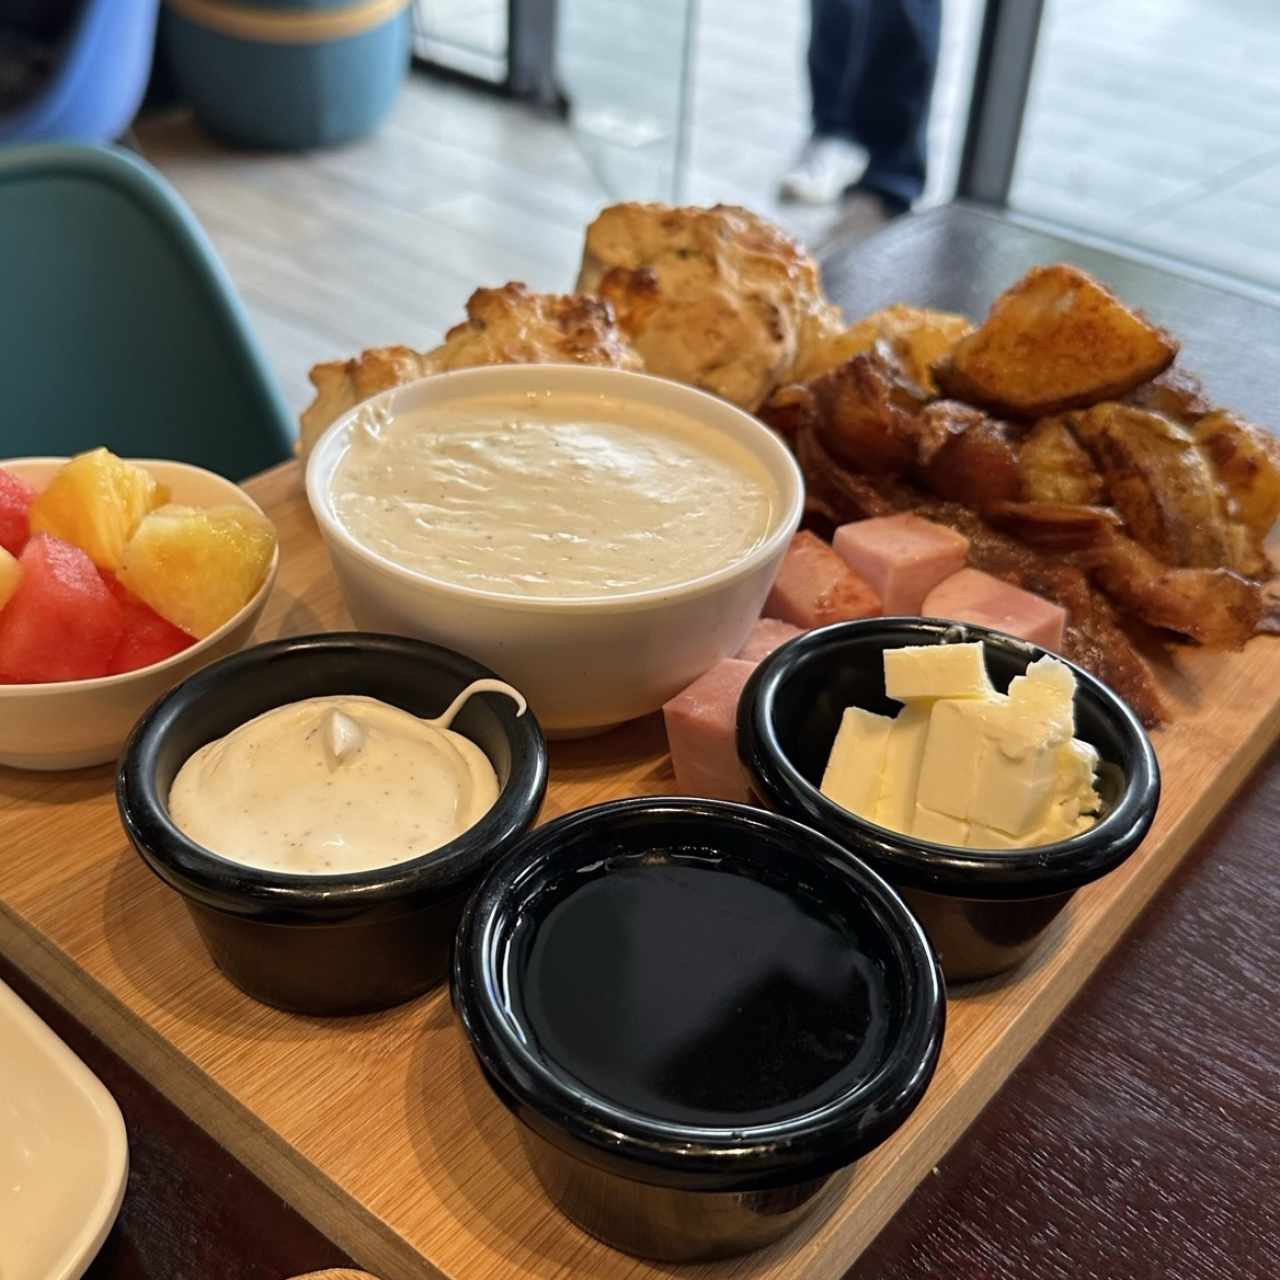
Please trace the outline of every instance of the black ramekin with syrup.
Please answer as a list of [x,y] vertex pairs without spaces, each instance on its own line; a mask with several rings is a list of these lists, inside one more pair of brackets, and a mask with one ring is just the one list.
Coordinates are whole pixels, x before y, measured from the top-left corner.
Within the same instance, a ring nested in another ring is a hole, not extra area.
[[940,972],[923,932],[892,889],[873,871],[818,833],[777,815],[725,802],[659,797],[602,804],[559,819],[531,834],[483,880],[460,925],[452,972],[454,1003],[485,1079],[514,1116],[533,1169],[552,1201],[585,1230],[624,1252],[674,1262],[738,1254],[777,1239],[818,1207],[827,1182],[893,1133],[917,1105],[932,1076],[942,1041],[945,1003]]

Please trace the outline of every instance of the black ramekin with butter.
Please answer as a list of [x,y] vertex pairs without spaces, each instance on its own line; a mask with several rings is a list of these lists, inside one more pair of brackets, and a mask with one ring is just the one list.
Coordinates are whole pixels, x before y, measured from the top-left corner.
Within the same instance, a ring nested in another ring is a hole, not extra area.
[[992,686],[1000,693],[1047,652],[1032,644],[982,627],[923,619],[874,619],[828,626],[792,640],[763,661],[746,686],[739,706],[738,746],[754,792],[768,807],[808,824],[867,861],[900,891],[931,937],[949,983],[970,981],[1007,971],[1025,960],[1077,889],[1111,871],[1136,850],[1154,819],[1160,792],[1159,766],[1146,734],[1128,706],[1105,685],[1074,664],[1076,736],[1096,749],[1100,762],[1095,783],[1103,806],[1094,826],[1070,838],[1029,848],[988,850],[940,845],[880,826],[830,800],[818,787],[845,708],[853,706],[884,714],[895,708],[885,694],[884,651],[900,647],[981,641]]

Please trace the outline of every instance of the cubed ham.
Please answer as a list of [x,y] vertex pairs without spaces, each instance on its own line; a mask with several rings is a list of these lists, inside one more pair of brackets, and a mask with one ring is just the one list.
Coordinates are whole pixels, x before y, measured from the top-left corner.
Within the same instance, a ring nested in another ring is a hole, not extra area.
[[888,616],[919,615],[925,598],[936,586],[965,567],[969,540],[954,530],[907,512],[887,517],[866,519],[838,527],[833,538],[833,549],[880,596],[882,613]]
[[683,793],[710,798],[747,802],[747,785],[739,763],[736,745],[736,721],[739,698],[757,663],[732,658],[723,659],[664,705],[663,713],[677,786]]
[[789,623],[776,618],[761,617],[753,626],[744,645],[737,655],[738,659],[754,663],[758,663],[787,641],[804,633],[802,629]]
[[1067,612],[1060,606],[978,570],[966,568],[948,578],[934,589],[923,601],[922,616],[979,624],[1016,636],[1050,650],[1061,651]]
[[802,531],[793,538],[764,607],[765,616],[785,621],[805,630],[835,622],[875,616],[881,612],[879,596],[869,584],[849,567],[830,545],[809,531]]

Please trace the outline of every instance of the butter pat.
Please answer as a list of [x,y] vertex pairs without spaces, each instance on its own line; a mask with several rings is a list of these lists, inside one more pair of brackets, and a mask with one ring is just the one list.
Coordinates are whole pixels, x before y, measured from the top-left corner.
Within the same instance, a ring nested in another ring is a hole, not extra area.
[[962,644],[908,646],[884,651],[885,690],[888,697],[905,702],[925,698],[982,698],[991,696],[994,692],[987,675],[981,642]]
[[857,707],[845,709],[823,777],[820,789],[826,796],[850,811],[865,816],[872,815],[880,789],[890,731],[895,723],[892,717],[876,714]]
[[931,811],[1018,838],[1029,837],[1046,823],[1051,806],[1063,799],[1065,792],[1059,777],[1060,767],[1079,777],[1081,757],[1060,757],[1060,749],[1073,740],[1075,680],[1066,666],[1050,657],[1031,664],[1026,675],[1014,679],[1007,697],[993,692],[984,698],[940,699],[934,704],[919,780],[917,802]]
[[1091,825],[1100,809],[1100,799],[1095,788],[1095,777],[1100,760],[1097,751],[1089,744],[1074,738],[1059,749],[1057,760],[1057,789],[1054,800],[1060,820],[1068,826],[1083,818],[1086,826]]
[[874,813],[864,814],[882,826],[901,832],[910,832],[913,818],[921,766],[929,728],[932,703],[907,704],[894,720],[886,747],[884,767]]
[[1031,664],[1025,675],[1014,678],[1010,685],[1008,697],[1015,713],[1011,718],[1009,734],[1025,731],[1034,741],[1056,746],[1071,740],[1074,732],[1074,714],[1075,680],[1069,668],[1062,662],[1047,656]]
[[1067,665],[1044,657],[1011,682],[1008,695],[997,693],[987,679],[981,644],[890,650],[885,653],[886,687],[906,704],[895,719],[852,707],[845,711],[822,783],[822,791],[842,806],[885,827],[944,845],[994,850],[1032,847],[1068,838],[1092,825],[1101,806],[1093,783],[1099,759],[1093,747],[1074,738],[1075,679]]
[[931,810],[917,801],[910,834],[935,843],[961,847],[969,845],[970,826],[968,822]]

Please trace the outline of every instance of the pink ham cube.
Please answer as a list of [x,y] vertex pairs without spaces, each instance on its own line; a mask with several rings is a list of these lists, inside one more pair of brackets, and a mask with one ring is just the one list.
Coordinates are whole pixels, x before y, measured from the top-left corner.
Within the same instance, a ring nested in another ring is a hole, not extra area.
[[922,603],[922,616],[980,624],[1039,645],[1048,650],[1061,651],[1067,612],[1060,606],[978,570],[966,568],[948,578],[933,590]]
[[748,798],[747,784],[739,763],[736,745],[736,720],[739,696],[757,664],[734,658],[723,659],[664,705],[663,713],[677,785],[682,793],[703,797],[746,802]]
[[738,659],[754,663],[758,663],[787,641],[804,633],[801,628],[775,618],[761,617],[753,626],[744,645],[737,655]]
[[805,630],[835,622],[875,616],[881,612],[879,596],[867,582],[850,568],[831,546],[810,531],[801,531],[793,538],[764,607],[765,616],[785,621]]
[[842,559],[878,593],[883,613],[888,616],[919,615],[925,598],[936,586],[965,566],[969,540],[954,530],[907,512],[897,515],[861,520],[837,528],[832,546]]

